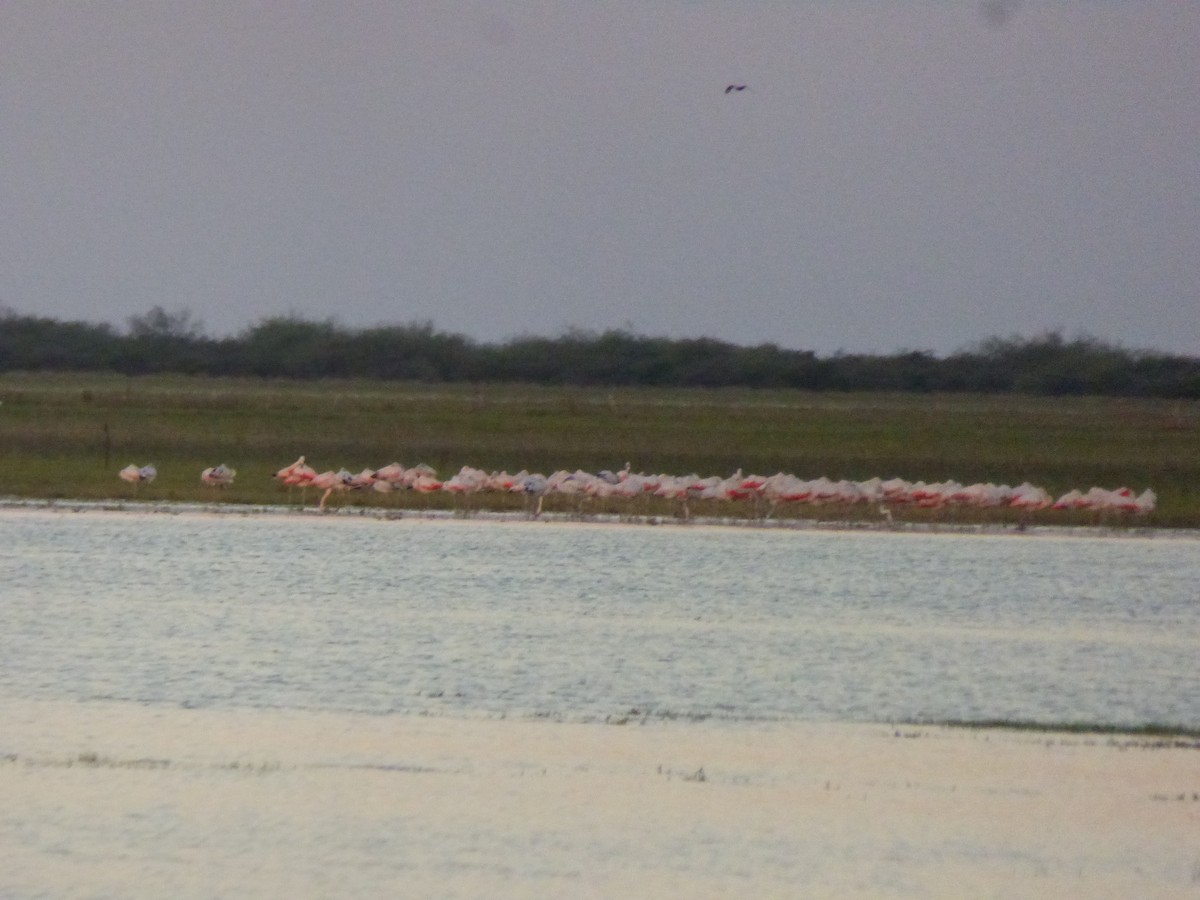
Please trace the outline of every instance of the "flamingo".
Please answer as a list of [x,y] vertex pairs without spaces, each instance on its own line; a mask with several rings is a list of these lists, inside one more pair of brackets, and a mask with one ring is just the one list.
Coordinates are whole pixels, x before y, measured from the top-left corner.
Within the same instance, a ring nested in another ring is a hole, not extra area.
[[1084,495],[1077,489],[1074,489],[1064,494],[1055,501],[1053,505],[1053,509],[1064,510],[1074,509],[1086,505],[1087,501],[1084,501]]
[[324,512],[329,498],[334,491],[344,491],[350,487],[353,476],[343,468],[337,472],[327,471],[317,475],[309,481],[313,486],[325,490],[318,507],[320,511]]
[[884,501],[890,503],[903,503],[908,501],[909,496],[912,486],[910,483],[897,477],[880,482],[880,489],[883,495]]
[[424,492],[428,492],[430,482],[437,482],[440,489],[440,483],[436,476],[436,470],[424,463],[420,463],[402,471],[398,485],[408,489],[416,489],[417,482],[423,480],[425,487]]
[[627,461],[623,469],[615,473],[609,470],[602,470],[597,473],[597,477],[610,484],[615,485],[628,479],[631,469],[631,463]]
[[133,485],[135,496],[141,483],[151,483],[157,476],[156,468],[151,464],[146,465],[141,467],[131,464],[118,472],[118,476],[123,480]]
[[295,462],[274,473],[273,477],[288,487],[289,499],[292,487],[299,487],[301,491],[301,506],[305,504],[307,488],[317,475],[316,470],[307,464],[305,456],[301,455]]
[[1018,497],[1024,498],[1026,505],[1039,509],[1047,508],[1052,504],[1053,500],[1045,489],[1038,486],[1032,485],[1027,482],[1017,488]]
[[510,492],[515,484],[522,478],[527,476],[528,473],[524,471],[520,472],[515,475],[510,475],[507,471],[501,470],[502,471],[490,473],[485,483],[484,490],[498,492]]
[[375,478],[374,489],[381,491],[388,491],[402,486],[402,480],[406,469],[398,462],[393,462],[375,470]]
[[836,502],[840,495],[840,489],[837,483],[823,476],[811,482],[811,490],[810,501],[815,505],[824,505]]
[[702,479],[697,475],[693,474],[684,476],[663,476],[653,495],[676,501],[680,512],[680,517],[686,520],[690,519],[690,509],[688,503],[689,494],[693,486]]
[[295,462],[281,469],[274,473],[273,477],[282,483],[287,484],[292,484],[299,473],[310,469],[306,464],[306,457],[302,454]]
[[735,499],[735,495],[740,489],[742,478],[742,473],[740,469],[728,478],[722,478],[715,476],[697,483],[694,487],[700,499],[729,501]]
[[435,470],[426,464],[419,464],[405,472],[405,481],[409,489],[423,495],[427,495],[441,491],[444,482],[437,478]]
[[441,484],[441,489],[452,494],[457,498],[462,498],[464,516],[470,512],[470,504],[469,497],[485,489],[489,481],[489,476],[481,470],[464,465],[457,474]]
[[[582,516],[583,510],[583,503],[587,496],[588,485],[597,477],[580,470],[570,472],[560,470],[555,472],[548,478],[547,489],[548,493],[574,498],[573,502],[575,515]],[[539,501],[539,513],[541,505]]]
[[373,489],[377,481],[378,477],[377,472],[368,468],[364,468],[361,472],[349,476],[347,484],[348,488],[358,490]]
[[880,503],[883,499],[882,480],[876,476],[863,482],[858,482],[858,487],[865,502]]
[[[1057,509],[1093,509],[1100,513],[1145,515],[1156,510],[1157,496],[1148,488],[1139,496],[1125,486],[1114,490],[1094,487],[1086,493],[1074,490],[1054,499],[1042,488],[1027,482],[1014,488],[1006,484],[980,483],[965,485],[953,480],[911,483],[900,478],[835,481],[824,477],[806,481],[782,471],[768,477],[736,471],[730,477],[633,473],[629,461],[621,471],[559,470],[548,476],[522,470],[515,475],[463,466],[454,477],[441,482],[432,468],[423,464],[406,469],[398,462],[352,475],[344,469],[317,474],[302,457],[274,474],[275,479],[289,487],[314,485],[324,490],[319,506],[323,511],[334,492],[355,488],[384,492],[406,488],[425,494],[441,491],[460,497],[465,510],[470,510],[469,495],[486,491],[522,494],[527,513],[534,518],[542,513],[546,495],[564,494],[575,514],[582,516],[589,505],[611,497],[625,504],[621,516],[633,514],[628,504],[641,496],[648,509],[652,496],[677,501],[676,516],[687,520],[691,500],[752,501],[753,515],[771,517],[781,504],[805,503],[815,505],[873,505],[890,525],[893,521],[892,511],[903,505],[932,509],[1009,507],[1021,511],[1023,524],[1031,513],[1051,506]],[[201,472],[203,483],[218,487],[232,483],[235,472],[223,464]],[[133,485],[155,478],[154,466],[128,466],[118,474]]]
[[1084,493],[1076,488],[1064,494],[1054,502],[1053,508],[1059,510],[1093,509],[1100,515],[1110,511],[1140,515],[1147,514],[1155,509],[1157,498],[1154,491],[1147,488],[1142,494],[1135,496],[1132,490],[1126,487],[1110,490],[1098,487],[1093,487]]
[[954,495],[963,489],[962,485],[956,482],[949,481],[924,485],[919,491],[914,488],[913,499],[917,506],[923,508],[940,508],[947,504]]
[[585,490],[588,498],[594,500],[602,501],[614,495],[618,485],[597,477],[586,485]]
[[963,505],[978,508],[987,508],[999,506],[1004,502],[1004,492],[998,487],[991,483],[978,483],[962,488],[954,493],[952,497],[953,502]]
[[418,492],[427,494],[441,490],[443,483],[432,475],[420,475],[414,481],[412,485],[412,489]]
[[[515,493],[520,493],[524,495],[524,503],[527,515],[532,519],[542,515],[544,498],[550,487],[550,481],[545,475],[538,473],[528,475],[515,483],[510,490]],[[537,498],[536,508],[531,510],[533,497]]]
[[1014,489],[1014,495],[1008,504],[1014,508],[1029,510],[1038,510],[1046,508],[1052,505],[1053,501],[1046,491],[1027,482],[1025,482]]
[[224,464],[220,464],[215,467],[210,467],[203,470],[200,477],[202,482],[207,485],[219,488],[223,488],[232,484],[237,472]]

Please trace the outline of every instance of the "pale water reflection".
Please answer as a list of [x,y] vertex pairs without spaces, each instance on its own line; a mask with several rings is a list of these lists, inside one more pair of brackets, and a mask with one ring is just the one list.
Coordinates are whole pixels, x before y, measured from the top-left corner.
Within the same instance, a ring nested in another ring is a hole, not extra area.
[[956,717],[1199,725],[1200,543],[1193,539],[968,536],[259,515],[0,512],[0,663],[0,897],[734,897],[1189,896],[1200,889],[1200,751],[1194,741],[956,731],[876,722]]
[[1200,723],[1195,654],[1200,644],[1200,544],[1194,540],[925,535],[404,520],[394,522],[311,517],[25,513],[0,514],[0,573],[7,625],[0,637],[0,693],[42,699],[102,699],[206,708],[245,707],[595,719],[631,713],[747,720],[891,720],[1007,718],[1130,723]]

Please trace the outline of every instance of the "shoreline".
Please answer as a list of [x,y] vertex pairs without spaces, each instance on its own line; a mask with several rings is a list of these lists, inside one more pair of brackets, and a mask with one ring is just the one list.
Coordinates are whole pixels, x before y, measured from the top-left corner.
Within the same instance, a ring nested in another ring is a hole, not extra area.
[[0,496],[0,512],[43,511],[66,513],[121,513],[166,515],[259,516],[288,516],[318,519],[366,519],[380,521],[476,522],[682,528],[731,528],[770,531],[819,532],[855,532],[875,534],[970,535],[1028,537],[1037,536],[1200,540],[1200,528],[1170,528],[1141,526],[1028,524],[1023,527],[1005,523],[895,522],[869,522],[833,519],[756,519],[696,516],[688,519],[660,516],[623,516],[612,514],[581,515],[546,511],[534,517],[522,512],[393,509],[359,506],[321,509],[280,504],[249,504],[123,499],[89,500],[57,499],[30,499]]

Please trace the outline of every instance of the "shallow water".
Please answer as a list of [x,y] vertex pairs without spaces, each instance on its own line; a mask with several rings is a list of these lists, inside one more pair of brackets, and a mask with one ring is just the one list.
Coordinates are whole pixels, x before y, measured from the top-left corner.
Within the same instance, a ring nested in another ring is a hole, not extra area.
[[1165,896],[1196,889],[1200,868],[1195,842],[1197,751],[1012,735],[998,737],[846,722],[979,717],[1200,724],[1200,686],[1193,661],[1200,643],[1200,543],[1194,539],[947,535],[269,515],[0,512],[0,897],[638,897]]
[[0,514],[0,572],[7,626],[0,634],[0,695],[40,699],[109,700],[202,708],[270,708],[458,715],[512,715],[584,721],[631,715],[746,720],[889,720],[1006,718],[1113,723],[1200,723],[1200,682],[1194,662],[1200,643],[1200,544],[1193,540],[772,531],[753,529],[416,520],[386,521],[306,516],[151,515],[30,511]]

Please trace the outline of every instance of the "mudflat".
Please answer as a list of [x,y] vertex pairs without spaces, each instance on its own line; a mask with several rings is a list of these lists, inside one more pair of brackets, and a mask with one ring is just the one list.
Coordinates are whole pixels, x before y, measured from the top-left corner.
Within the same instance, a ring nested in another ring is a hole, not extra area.
[[131,703],[0,700],[0,896],[112,896],[767,897],[1200,896],[1200,742],[1186,738],[837,723],[737,723],[642,720],[636,715],[607,723],[150,707]]

